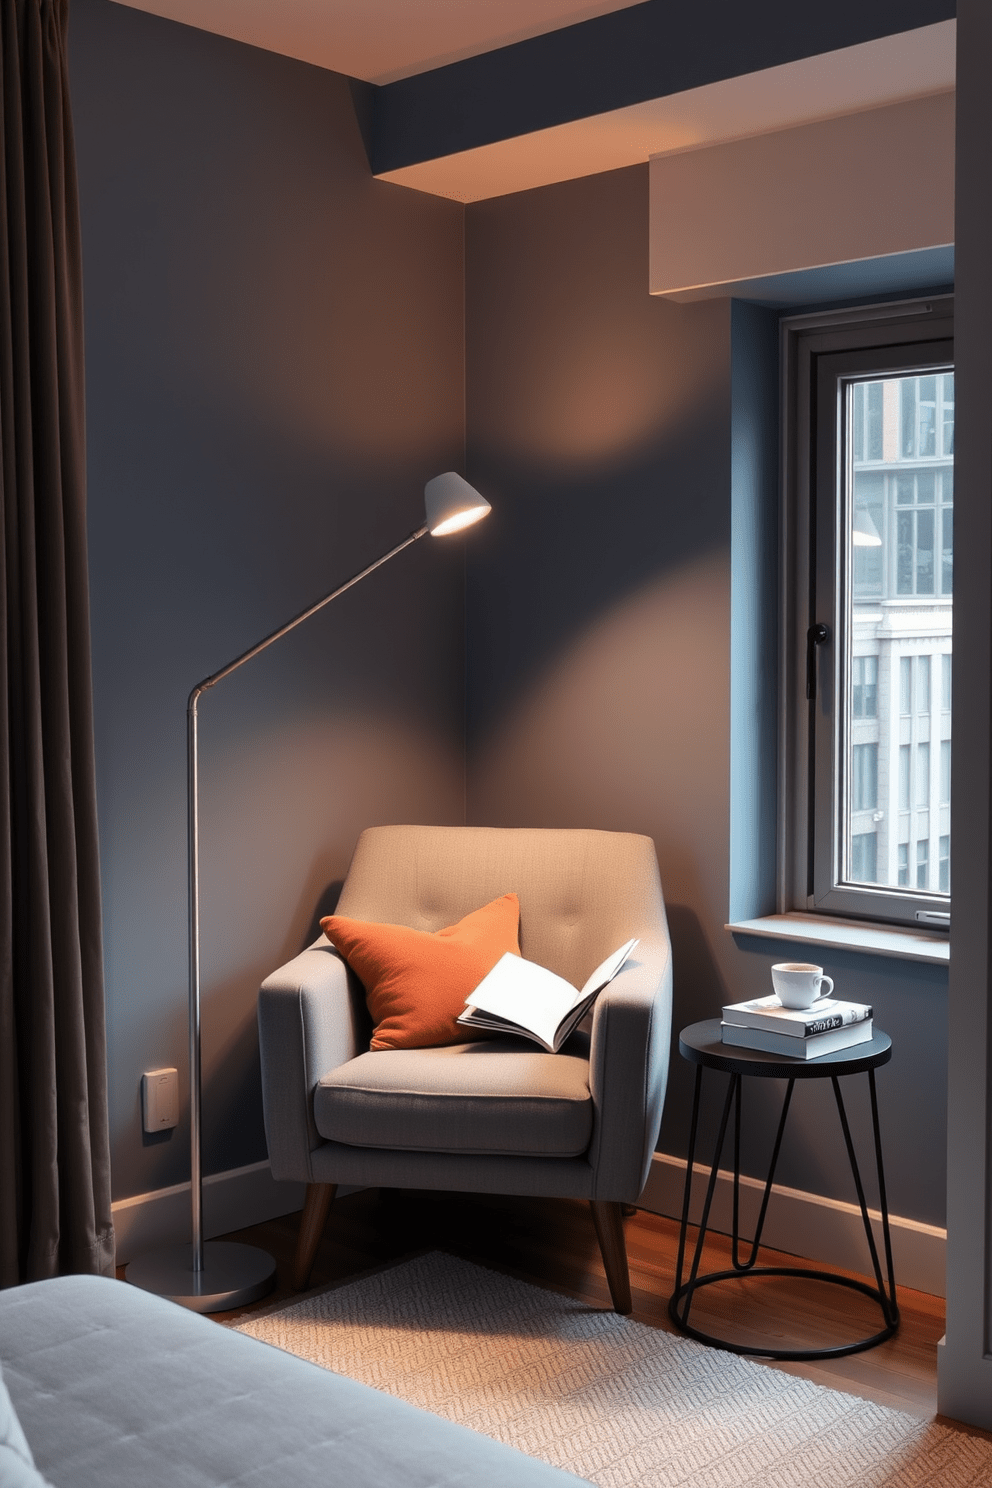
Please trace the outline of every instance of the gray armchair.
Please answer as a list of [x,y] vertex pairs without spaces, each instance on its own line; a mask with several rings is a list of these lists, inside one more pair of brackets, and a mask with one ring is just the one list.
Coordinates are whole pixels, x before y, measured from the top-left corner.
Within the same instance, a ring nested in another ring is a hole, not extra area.
[[668,1070],[671,1016],[671,951],[654,847],[649,837],[600,831],[397,826],[370,828],[360,838],[336,911],[342,915],[436,931],[507,891],[519,894],[521,953],[579,985],[606,955],[633,935],[641,940],[630,961],[596,1001],[592,1013],[556,1056],[513,1038],[428,1049],[369,1051],[370,1023],[361,986],[328,941],[320,940],[265,980],[258,1006],[265,1125],[273,1177],[308,1184],[296,1261],[295,1285],[305,1288],[336,1185],[351,1184],[589,1199],[615,1310],[630,1312],[630,1289],[621,1217],[623,1204],[636,1202],[646,1181],[661,1119]]

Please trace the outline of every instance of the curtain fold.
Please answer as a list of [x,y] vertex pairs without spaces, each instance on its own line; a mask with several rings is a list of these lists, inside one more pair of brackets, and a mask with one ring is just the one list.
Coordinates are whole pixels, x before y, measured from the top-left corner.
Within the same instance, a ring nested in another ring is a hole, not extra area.
[[112,1273],[114,1261],[106,1087],[106,1057],[86,559],[83,334],[80,236],[67,69],[68,0],[0,0],[0,62],[2,94],[0,161],[0,658],[0,1033],[0,1286],[66,1272]]

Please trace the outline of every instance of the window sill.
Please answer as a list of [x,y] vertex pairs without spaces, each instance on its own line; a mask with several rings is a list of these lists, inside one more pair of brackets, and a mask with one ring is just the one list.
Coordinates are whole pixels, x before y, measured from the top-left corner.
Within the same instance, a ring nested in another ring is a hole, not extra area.
[[833,948],[944,965],[949,963],[949,937],[911,928],[900,929],[867,922],[791,913],[782,915],[773,915],[731,923],[724,927],[733,934],[806,943]]

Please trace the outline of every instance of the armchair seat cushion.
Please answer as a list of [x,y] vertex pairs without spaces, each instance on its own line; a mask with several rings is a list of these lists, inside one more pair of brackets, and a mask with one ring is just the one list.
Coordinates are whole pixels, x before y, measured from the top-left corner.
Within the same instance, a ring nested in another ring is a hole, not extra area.
[[577,1055],[527,1050],[518,1039],[500,1039],[438,1048],[366,1052],[328,1072],[316,1086],[313,1105],[315,1126],[324,1139],[354,1146],[432,1152],[560,1157],[574,1157],[586,1152],[592,1135],[593,1116],[588,1060]]

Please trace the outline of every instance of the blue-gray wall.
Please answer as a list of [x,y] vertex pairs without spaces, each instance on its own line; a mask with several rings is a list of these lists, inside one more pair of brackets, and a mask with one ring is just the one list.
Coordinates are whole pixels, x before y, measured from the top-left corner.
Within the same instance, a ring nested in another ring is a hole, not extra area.
[[[253,1016],[257,979],[304,943],[323,894],[342,874],[361,826],[387,820],[460,821],[466,806],[462,724],[468,732],[468,819],[495,823],[600,826],[647,832],[656,840],[676,947],[676,1025],[714,1014],[722,1001],[766,990],[770,962],[804,949],[731,938],[725,920],[770,907],[770,668],[775,624],[755,596],[767,584],[775,531],[773,317],[721,301],[682,306],[651,299],[647,292],[647,168],[637,167],[462,208],[371,179],[345,79],[101,0],[73,0],[72,77],[82,199],[87,315],[92,599],[116,1196],[158,1187],[186,1177],[185,1134],[142,1140],[137,1085],[143,1068],[185,1063],[184,709],[189,686],[418,523],[422,480],[463,460],[496,509],[469,544],[467,698],[464,694],[461,551],[425,541],[203,702],[206,1172],[263,1157]],[[897,1050],[879,1085],[895,1211],[937,1224],[943,1219],[946,975],[936,968],[842,954],[823,956],[839,987],[872,1001]],[[808,1090],[779,1177],[796,1187],[848,1197],[839,1145],[820,1138],[833,1112]],[[684,1152],[689,1078],[676,1057],[661,1147]],[[746,1158],[756,1170],[764,1123]]]
[[[680,306],[647,296],[647,167],[634,167],[471,206],[466,212],[468,468],[493,497],[494,517],[467,556],[469,821],[611,828],[648,832],[656,841],[675,947],[675,1027],[717,1014],[721,1003],[768,991],[772,961],[809,954],[808,947],[733,938],[724,928],[729,918],[774,910],[774,799],[777,495],[777,353],[771,313],[721,300]],[[946,1062],[946,972],[939,967],[817,950],[841,991],[872,1003],[897,1052],[878,1081],[891,1205],[900,1215],[940,1224],[944,1213]],[[784,1184],[832,1196],[853,1199],[830,1089],[816,1086],[797,1099],[778,1177]],[[660,1148],[685,1155],[691,1074],[675,1053]],[[761,1113],[744,1156],[749,1171],[760,1172],[766,1163],[778,1090],[757,1087],[747,1093]],[[851,1099],[859,1118],[867,1118],[861,1089]]]
[[[371,180],[345,78],[102,0],[72,0],[71,69],[84,244],[94,677],[106,951],[114,1197],[160,1188],[188,1177],[187,1130],[143,1140],[138,1100],[142,1069],[186,1064],[185,700],[191,685],[402,538],[421,522],[424,479],[463,462],[463,216],[461,207]],[[463,820],[463,553],[460,545],[426,539],[202,701],[204,1020],[204,1171],[218,1171],[264,1158],[253,1007],[259,979],[304,943],[323,891],[344,874],[358,830],[378,820]]]

